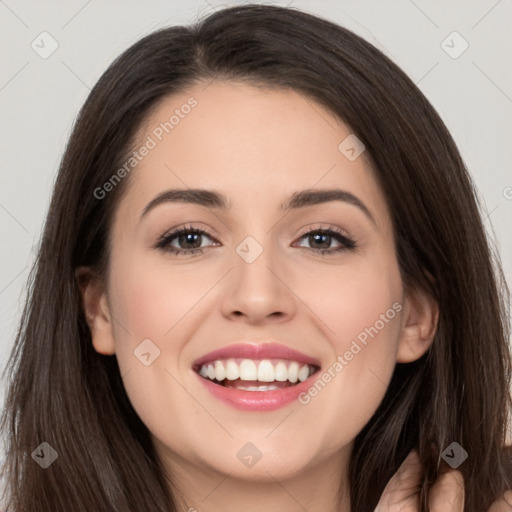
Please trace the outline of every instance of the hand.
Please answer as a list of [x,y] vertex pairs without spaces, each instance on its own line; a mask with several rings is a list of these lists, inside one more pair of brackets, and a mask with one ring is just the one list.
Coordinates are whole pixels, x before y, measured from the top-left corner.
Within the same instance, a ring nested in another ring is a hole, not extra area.
[[[417,450],[412,450],[387,485],[374,512],[419,512],[419,497],[418,488],[422,475],[422,470]],[[429,497],[431,512],[464,512],[464,483],[462,473],[456,470],[451,469],[442,473],[431,489]],[[501,500],[496,501],[487,512],[512,512],[512,491],[507,491]]]
[[501,499],[495,502],[491,507],[488,512],[512,512],[512,490],[508,490],[505,494]]

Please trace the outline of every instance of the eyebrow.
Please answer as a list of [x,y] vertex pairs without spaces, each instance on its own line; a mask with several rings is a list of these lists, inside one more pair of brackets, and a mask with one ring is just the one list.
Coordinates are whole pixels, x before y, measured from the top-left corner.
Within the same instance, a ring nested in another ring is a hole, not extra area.
[[[173,202],[195,204],[209,208],[228,210],[231,206],[231,202],[222,194],[215,191],[203,189],[192,189],[173,189],[167,190],[159,194],[148,203],[142,212],[141,219],[151,210],[157,206],[164,203]],[[375,220],[370,211],[358,197],[347,191],[339,189],[318,189],[316,190],[305,190],[296,192],[284,203],[280,205],[281,211],[285,212],[309,206],[335,201],[345,202],[358,208],[375,224]]]

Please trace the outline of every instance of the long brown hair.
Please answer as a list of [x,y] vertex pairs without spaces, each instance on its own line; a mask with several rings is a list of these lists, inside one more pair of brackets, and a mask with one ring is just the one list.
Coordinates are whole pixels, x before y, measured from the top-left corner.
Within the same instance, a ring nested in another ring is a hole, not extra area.
[[[153,33],[134,44],[113,62],[92,90],[79,115],[60,166],[35,267],[30,274],[28,296],[8,367],[10,381],[2,424],[7,446],[5,467],[9,512],[83,511],[177,511],[173,487],[165,480],[147,429],[133,409],[126,395],[115,356],[103,356],[94,351],[82,308],[74,269],[85,264],[104,274],[109,259],[109,227],[127,178],[102,200],[93,195],[122,164],[144,119],[160,100],[203,79],[241,80],[270,87],[290,88],[319,103],[343,120],[365,145],[392,216],[400,269],[406,287],[427,290],[439,304],[439,325],[432,347],[418,362],[397,365],[389,388],[377,411],[355,440],[349,471],[352,511],[373,511],[386,483],[412,447],[418,448],[425,474],[421,488],[422,511],[428,510],[428,490],[440,471],[442,451],[456,440],[470,455],[460,468],[466,481],[466,512],[482,512],[510,486],[508,460],[504,454],[510,404],[511,357],[508,347],[508,294],[497,259],[491,253],[470,178],[456,146],[439,116],[413,82],[387,56],[352,32],[320,18],[290,8],[248,5],[221,10],[190,27],[171,27]],[[30,455],[44,441],[56,449],[59,459],[43,471]]]

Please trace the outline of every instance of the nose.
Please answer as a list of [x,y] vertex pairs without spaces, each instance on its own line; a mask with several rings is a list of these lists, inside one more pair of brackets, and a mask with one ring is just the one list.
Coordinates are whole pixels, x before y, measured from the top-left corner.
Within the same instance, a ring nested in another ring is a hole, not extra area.
[[234,255],[234,269],[230,272],[229,283],[222,301],[222,311],[223,315],[233,321],[245,322],[251,324],[260,324],[266,322],[282,323],[289,320],[295,315],[297,307],[297,300],[288,281],[290,281],[289,273],[278,259],[271,249],[265,248],[257,259],[249,263],[237,254]]

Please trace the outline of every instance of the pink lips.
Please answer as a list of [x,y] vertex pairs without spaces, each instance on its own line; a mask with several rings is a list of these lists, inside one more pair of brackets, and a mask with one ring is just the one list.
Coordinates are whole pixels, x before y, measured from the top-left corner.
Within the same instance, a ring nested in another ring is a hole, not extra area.
[[231,345],[209,353],[203,356],[194,362],[194,368],[199,368],[202,364],[214,361],[220,359],[236,358],[259,359],[283,359],[296,361],[304,364],[308,364],[314,366],[320,366],[320,362],[316,359],[308,356],[298,351],[276,343],[257,344],[242,343]]
[[293,386],[271,391],[246,391],[222,386],[200,376],[198,372],[203,364],[219,359],[244,358],[256,360],[269,359],[280,359],[291,360],[318,367],[322,366],[318,360],[288,347],[274,343],[268,343],[259,345],[246,343],[228,346],[209,353],[195,361],[193,366],[198,379],[212,395],[227,404],[238,409],[248,411],[270,411],[283,407],[297,399],[300,393],[305,392],[311,385],[316,374],[311,375],[308,379]]

